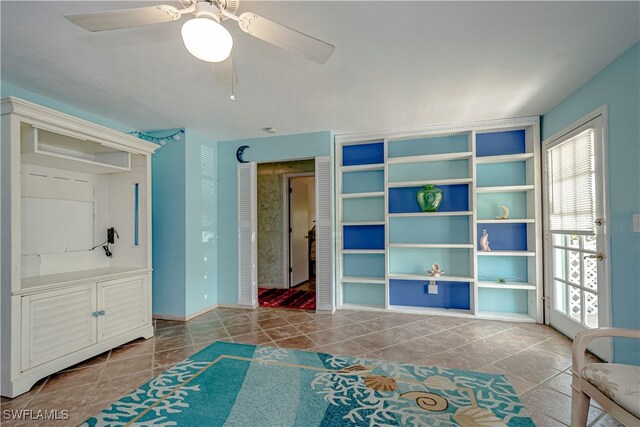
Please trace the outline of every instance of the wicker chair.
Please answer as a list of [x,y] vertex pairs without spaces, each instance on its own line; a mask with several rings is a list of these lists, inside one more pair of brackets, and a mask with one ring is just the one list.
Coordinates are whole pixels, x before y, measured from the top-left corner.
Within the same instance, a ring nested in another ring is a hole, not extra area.
[[573,343],[572,350],[572,404],[571,427],[582,427],[586,425],[590,402],[592,398],[605,410],[626,426],[640,426],[640,366],[611,363],[585,363],[585,352],[589,342],[596,338],[607,337],[623,337],[640,339],[640,330],[636,330],[616,328],[598,328],[578,333]]

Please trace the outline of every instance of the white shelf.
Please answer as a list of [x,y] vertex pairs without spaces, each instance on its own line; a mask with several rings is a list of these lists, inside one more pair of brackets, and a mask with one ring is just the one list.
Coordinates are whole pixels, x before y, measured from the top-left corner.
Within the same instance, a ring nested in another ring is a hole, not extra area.
[[344,249],[342,250],[343,254],[385,254],[385,250],[383,249],[370,250],[358,249]]
[[440,248],[463,249],[471,249],[475,246],[472,244],[429,244],[407,243],[390,243],[388,246],[391,248]]
[[381,221],[362,221],[342,222],[341,225],[344,226],[358,226],[379,225],[385,225],[385,221],[383,220]]
[[535,252],[527,251],[490,251],[486,252],[479,250],[478,249],[477,255],[480,256],[531,256],[535,256]]
[[476,190],[477,193],[488,193],[511,192],[521,192],[535,189],[533,185],[518,185],[516,186],[505,186],[483,187],[477,187]]
[[454,153],[449,153],[429,155],[414,156],[387,158],[387,164],[398,164],[417,163],[439,161],[466,159],[473,157],[473,152],[456,152]]
[[380,191],[382,192],[373,192],[357,193],[353,193],[341,194],[340,197],[344,199],[357,198],[367,198],[384,197],[384,191]]
[[342,283],[359,283],[380,284],[385,284],[385,278],[356,276],[343,276],[341,280]]
[[411,306],[406,306],[390,305],[389,310],[394,312],[407,313],[425,314],[440,315],[448,316],[467,317],[474,317],[469,310],[454,309],[436,308],[427,307]]
[[455,216],[472,216],[474,212],[470,211],[453,211],[449,212],[422,212],[400,213],[388,213],[389,218],[400,217],[432,217]]
[[498,224],[503,223],[507,224],[524,223],[535,223],[535,219],[479,219],[478,218],[477,223],[482,224]]
[[509,162],[524,161],[528,159],[532,159],[535,155],[532,153],[519,153],[515,154],[492,156],[484,156],[476,157],[476,164],[485,164],[502,163]]
[[375,311],[385,311],[384,305],[382,304],[379,305],[375,304],[352,304],[346,303],[341,305],[338,309],[351,310]]
[[389,279],[400,280],[404,280],[437,281],[462,282],[472,282],[474,281],[473,277],[469,277],[444,275],[437,277],[432,276],[428,275],[410,274],[403,274],[399,273],[397,274],[389,274]]
[[428,180],[429,181],[415,181],[393,182],[389,182],[387,185],[388,188],[401,187],[422,186],[427,185],[445,185],[468,184],[474,180],[471,178],[458,178],[456,179]]
[[511,283],[500,283],[494,282],[478,281],[478,288],[487,288],[506,289],[529,290],[535,290],[537,286],[526,283],[519,283],[515,282]]
[[496,312],[492,311],[479,311],[477,315],[480,319],[510,321],[535,323],[535,319],[528,314],[522,313]]
[[379,163],[381,164],[367,164],[363,165],[341,166],[340,169],[343,173],[349,172],[371,171],[376,170],[383,170],[384,168],[384,163]]

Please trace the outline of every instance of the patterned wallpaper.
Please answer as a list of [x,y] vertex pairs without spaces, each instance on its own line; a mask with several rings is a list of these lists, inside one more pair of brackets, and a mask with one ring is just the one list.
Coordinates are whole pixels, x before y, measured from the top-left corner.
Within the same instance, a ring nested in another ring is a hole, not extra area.
[[257,168],[258,176],[257,180],[258,208],[258,285],[278,286],[283,287],[285,279],[283,272],[283,208],[283,174],[293,173],[313,172],[315,168],[315,160],[310,160],[258,164]]

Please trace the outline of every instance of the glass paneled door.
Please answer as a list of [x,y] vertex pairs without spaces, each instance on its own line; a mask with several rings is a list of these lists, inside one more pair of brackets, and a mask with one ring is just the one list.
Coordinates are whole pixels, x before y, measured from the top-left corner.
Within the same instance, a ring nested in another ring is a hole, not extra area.
[[[572,339],[581,330],[598,327],[609,326],[608,267],[606,237],[604,156],[603,145],[604,134],[602,114],[594,113],[579,125],[565,131],[544,143],[545,195],[545,239],[547,263],[545,267],[548,319],[551,325]],[[610,342],[606,340],[595,340],[591,349],[601,357],[610,360]]]

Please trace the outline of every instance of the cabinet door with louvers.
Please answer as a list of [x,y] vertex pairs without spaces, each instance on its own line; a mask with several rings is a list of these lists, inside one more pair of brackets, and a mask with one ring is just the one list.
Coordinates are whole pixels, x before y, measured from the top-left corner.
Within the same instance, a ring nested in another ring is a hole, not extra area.
[[24,296],[22,297],[22,354],[21,367],[23,371],[38,366],[62,356],[87,347],[96,343],[96,318],[93,314],[96,310],[95,283],[88,283],[64,289]]
[[114,337],[143,326],[147,325],[150,321],[147,302],[148,294],[146,275],[142,275],[98,283],[98,340],[100,341]]

